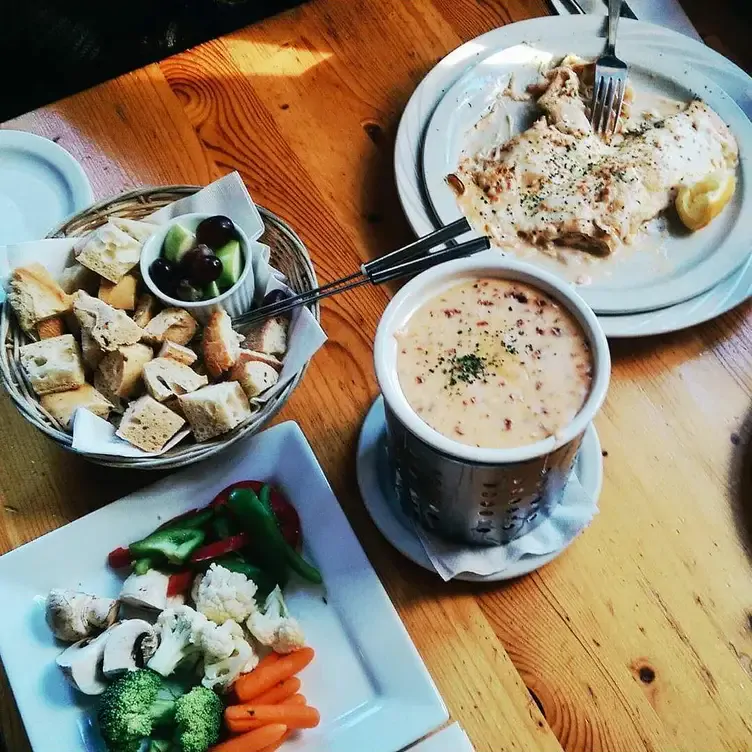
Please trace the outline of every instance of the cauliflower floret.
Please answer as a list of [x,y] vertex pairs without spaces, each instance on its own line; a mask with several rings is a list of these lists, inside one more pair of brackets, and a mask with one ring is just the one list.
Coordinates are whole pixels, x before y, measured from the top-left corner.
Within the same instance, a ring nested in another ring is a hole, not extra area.
[[208,621],[201,634],[201,639],[200,643],[204,652],[206,661],[211,662],[229,657],[233,653],[235,646],[235,639],[245,637],[242,628],[234,620],[229,619],[220,626]]
[[195,593],[194,598],[196,610],[215,623],[220,625],[229,619],[240,623],[256,610],[255,596],[257,589],[255,583],[247,578],[241,573],[231,571],[212,563],[204,576],[196,584],[194,588]]
[[245,639],[242,627],[233,620],[228,619],[222,625],[211,630],[206,630],[203,636],[202,643],[204,651],[204,675],[202,679],[203,686],[219,691],[227,691],[242,672],[246,673],[254,669],[259,661],[258,657],[252,647]]
[[160,639],[159,646],[148,662],[148,667],[164,676],[170,675],[182,660],[195,656],[197,657],[202,649],[201,645],[207,621],[206,617],[186,605],[161,611],[156,623]]
[[250,615],[246,625],[251,634],[263,645],[271,648],[278,653],[290,653],[305,646],[305,638],[301,627],[297,620],[291,616],[282,595],[281,589],[277,586],[268,596],[262,610],[257,610]]

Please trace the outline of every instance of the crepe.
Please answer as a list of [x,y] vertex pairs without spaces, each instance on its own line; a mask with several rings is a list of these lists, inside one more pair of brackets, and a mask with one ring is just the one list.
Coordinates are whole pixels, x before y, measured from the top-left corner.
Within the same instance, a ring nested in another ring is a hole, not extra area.
[[738,146],[730,130],[715,112],[698,99],[679,112],[658,120],[647,120],[635,131],[620,133],[608,141],[593,133],[584,102],[583,67],[563,65],[550,71],[544,84],[539,87],[537,105],[544,113],[532,127],[507,141],[464,159],[449,179],[463,211],[501,246],[521,241],[543,247],[557,245],[581,249],[597,255],[608,255],[623,243],[631,243],[643,225],[671,205],[681,184],[692,185],[716,170],[734,170],[738,161]]

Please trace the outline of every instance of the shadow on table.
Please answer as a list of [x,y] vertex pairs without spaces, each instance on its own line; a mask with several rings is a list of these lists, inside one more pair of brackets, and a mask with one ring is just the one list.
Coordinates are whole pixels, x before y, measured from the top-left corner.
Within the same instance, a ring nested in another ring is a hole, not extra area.
[[[196,171],[181,163],[196,157],[188,153],[187,131],[177,149],[160,132],[170,120],[185,119],[192,127],[210,159],[216,164],[216,175],[238,170],[257,201],[288,220],[314,252],[325,246],[331,255],[351,252],[355,243],[360,261],[373,258],[414,239],[397,198],[393,165],[394,145],[399,116],[411,90],[403,81],[404,101],[385,112],[386,103],[392,104],[388,91],[364,92],[356,79],[342,79],[340,51],[305,39],[290,38],[289,23],[272,23],[259,27],[249,27],[215,45],[209,44],[163,61],[159,65],[176,99],[153,111],[168,92],[157,69],[120,78],[101,95],[99,87],[51,105],[62,131],[73,132],[92,154],[79,154],[85,168],[109,163],[127,165],[125,173],[150,183],[163,176],[193,183]],[[317,130],[315,123],[336,122],[336,109],[351,100],[359,115],[358,126]],[[336,94],[332,103],[310,96],[323,82]],[[348,182],[343,165],[357,161],[357,187]],[[322,266],[322,279],[332,279],[331,271]],[[60,145],[70,148],[64,133]],[[161,162],[176,162],[172,169]]]

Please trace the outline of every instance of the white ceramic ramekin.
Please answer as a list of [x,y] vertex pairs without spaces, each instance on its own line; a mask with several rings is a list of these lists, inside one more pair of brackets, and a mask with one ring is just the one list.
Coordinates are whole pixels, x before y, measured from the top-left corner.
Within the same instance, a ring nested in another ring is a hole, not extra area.
[[[376,376],[385,400],[391,458],[395,468],[395,481],[403,509],[430,530],[446,537],[481,544],[499,544],[520,536],[540,523],[562,494],[583,435],[603,403],[610,379],[610,357],[607,341],[594,313],[566,281],[525,263],[486,253],[479,257],[447,262],[421,274],[402,287],[387,307],[377,329],[374,351]],[[494,277],[524,282],[552,296],[577,319],[588,341],[593,361],[591,390],[581,410],[567,427],[545,440],[516,448],[477,448],[454,441],[433,429],[412,410],[400,387],[396,365],[398,349],[395,333],[405,326],[416,309],[445,288],[480,277]]]
[[215,215],[204,213],[190,213],[173,218],[164,224],[148,238],[142,250],[140,260],[140,269],[143,280],[151,292],[167,306],[182,308],[188,310],[198,321],[205,322],[214,311],[222,307],[233,318],[249,311],[253,302],[255,286],[252,257],[252,244],[236,222],[235,225],[244,259],[244,267],[240,278],[237,283],[220,295],[210,300],[187,302],[168,296],[157,287],[150,276],[149,269],[152,262],[161,255],[162,248],[166,234],[173,225],[179,224],[194,233],[200,221]]

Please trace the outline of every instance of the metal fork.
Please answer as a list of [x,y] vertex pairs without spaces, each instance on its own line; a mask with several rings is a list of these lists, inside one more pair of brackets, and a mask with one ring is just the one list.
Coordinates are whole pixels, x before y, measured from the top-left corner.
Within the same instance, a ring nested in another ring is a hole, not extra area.
[[[416,274],[443,262],[471,255],[491,248],[488,237],[482,237],[460,244],[451,244],[447,242],[469,231],[471,227],[466,218],[462,218],[401,248],[362,265],[358,271],[322,286],[256,309],[233,319],[233,327],[238,331],[242,331],[269,318],[289,312],[300,306],[309,305],[324,298],[367,284],[378,284]],[[448,243],[446,248],[439,250],[430,250],[443,243]]]
[[605,51],[596,61],[592,104],[591,105],[591,123],[594,131],[603,135],[612,135],[616,130],[623,103],[628,73],[628,66],[616,56],[615,49],[617,29],[621,11],[622,0],[608,0],[609,9],[607,39]]

